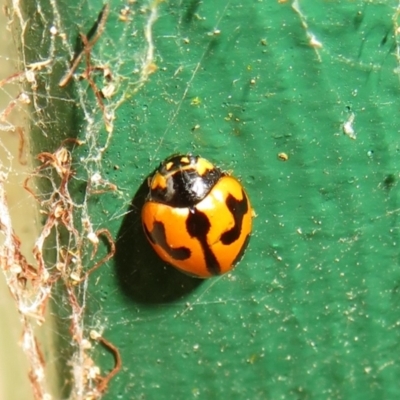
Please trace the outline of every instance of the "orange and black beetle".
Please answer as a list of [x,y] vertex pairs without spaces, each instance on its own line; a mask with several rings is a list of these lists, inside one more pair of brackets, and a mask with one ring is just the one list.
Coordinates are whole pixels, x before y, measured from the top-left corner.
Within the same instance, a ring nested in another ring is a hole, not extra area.
[[204,158],[191,155],[173,155],[163,162],[149,181],[150,191],[142,210],[142,221],[145,233],[153,248],[162,259],[185,273],[200,278],[206,278],[226,273],[231,270],[244,252],[250,236],[252,225],[252,210],[249,199],[241,184],[234,178],[225,173]]

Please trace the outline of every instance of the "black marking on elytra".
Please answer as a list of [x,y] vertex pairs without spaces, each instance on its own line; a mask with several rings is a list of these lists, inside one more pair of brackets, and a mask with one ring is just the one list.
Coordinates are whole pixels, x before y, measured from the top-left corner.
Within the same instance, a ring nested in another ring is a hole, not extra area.
[[243,256],[248,244],[250,239],[250,235],[247,235],[247,236],[239,252],[235,258],[232,264],[234,266],[240,261]]
[[234,219],[234,226],[228,231],[221,235],[221,241],[224,245],[228,245],[236,241],[240,237],[242,226],[243,218],[248,211],[248,204],[247,197],[242,189],[242,200],[238,200],[230,194],[228,196],[226,200],[226,204]]
[[221,269],[217,259],[207,243],[207,235],[210,229],[211,225],[209,220],[206,214],[200,211],[195,208],[192,208],[186,221],[186,226],[187,230],[191,237],[196,238],[199,242],[202,248],[204,256],[206,266],[209,272],[213,275],[218,275],[221,273]]
[[162,249],[168,253],[173,259],[178,260],[184,260],[188,259],[191,255],[191,250],[183,246],[176,248],[171,248],[168,243],[166,239],[165,227],[164,224],[158,221],[154,221],[153,228],[151,232],[150,232],[144,223],[144,230],[146,235],[152,243],[159,245]]

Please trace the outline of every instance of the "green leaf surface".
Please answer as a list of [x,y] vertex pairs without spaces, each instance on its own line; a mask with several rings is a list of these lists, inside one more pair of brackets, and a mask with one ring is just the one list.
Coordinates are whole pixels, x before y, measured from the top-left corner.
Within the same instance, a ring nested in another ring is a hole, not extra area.
[[[86,142],[74,152],[76,172],[74,197],[82,198],[80,191],[95,173],[119,188],[85,198],[93,227],[109,229],[116,242],[116,257],[90,275],[84,321],[87,329],[96,328],[121,351],[122,370],[110,383],[105,399],[387,399],[399,398],[400,305],[399,232],[399,55],[398,1],[240,1],[202,2],[194,0],[158,3],[158,18],[152,27],[155,71],[138,91],[139,72],[149,49],[143,32],[151,16],[145,4],[130,6],[129,22],[120,21],[119,14],[125,2],[112,1],[106,27],[90,55],[92,64],[109,66],[118,84],[114,96],[104,101],[115,113],[113,136],[105,131],[101,110],[87,81],[73,82],[59,95],[64,98],[75,90],[72,118],[54,118],[62,137],[75,136]],[[139,214],[147,193],[147,178],[164,158],[176,152],[200,154],[241,179],[255,210],[253,234],[243,260],[231,274],[203,281],[187,277],[159,260],[143,235]],[[88,32],[102,5],[93,0],[69,6],[64,24],[71,27],[67,40],[72,47],[79,31]],[[105,372],[113,366],[110,354],[96,346],[94,358]],[[59,57],[57,76],[45,78],[56,88],[67,58]],[[287,153],[287,162],[277,155]],[[84,59],[78,71],[86,69]]]

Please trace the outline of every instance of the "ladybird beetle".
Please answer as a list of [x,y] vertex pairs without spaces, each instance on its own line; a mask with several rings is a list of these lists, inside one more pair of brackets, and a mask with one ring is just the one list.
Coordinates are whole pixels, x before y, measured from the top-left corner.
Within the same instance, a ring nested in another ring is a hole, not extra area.
[[165,261],[188,275],[200,278],[206,278],[226,273],[231,270],[244,252],[250,236],[252,225],[252,210],[248,196],[240,183],[233,177],[223,172],[205,158],[190,155],[173,155],[164,161],[149,180],[150,190],[142,210],[142,221],[145,234],[157,254]]

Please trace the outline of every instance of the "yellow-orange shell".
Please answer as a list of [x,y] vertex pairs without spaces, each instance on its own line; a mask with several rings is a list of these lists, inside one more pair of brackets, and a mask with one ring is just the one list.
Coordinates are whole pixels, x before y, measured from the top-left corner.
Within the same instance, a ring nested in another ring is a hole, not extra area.
[[[201,278],[207,278],[219,274],[224,274],[232,269],[240,258],[247,244],[252,228],[252,210],[249,199],[242,186],[236,179],[230,176],[223,176],[215,185],[207,196],[192,208],[176,208],[157,202],[147,201],[142,210],[142,221],[145,232],[151,244],[159,256],[164,260],[187,274]],[[187,221],[194,214],[199,214],[203,219],[207,217],[209,224],[209,228],[203,242],[189,233]],[[235,240],[230,243],[223,243],[222,237],[233,230],[235,233]],[[219,267],[216,273],[214,266],[210,268],[209,261],[210,250]],[[180,256],[173,256],[176,252]]]

